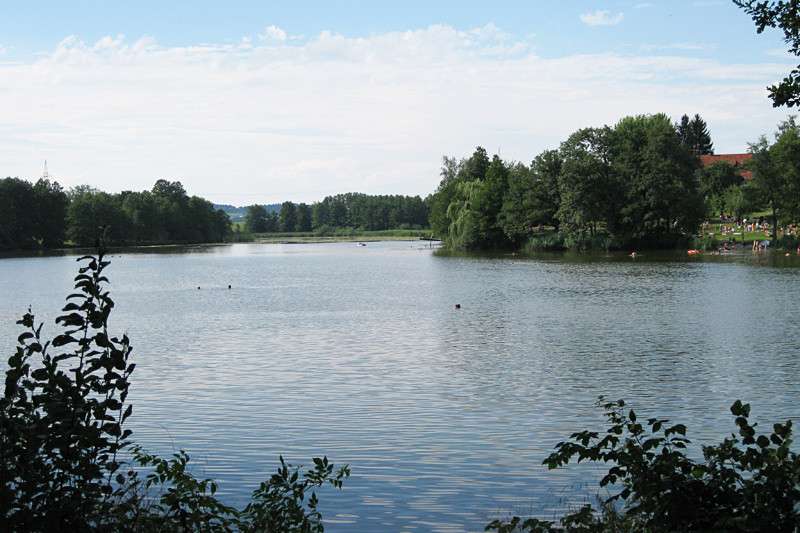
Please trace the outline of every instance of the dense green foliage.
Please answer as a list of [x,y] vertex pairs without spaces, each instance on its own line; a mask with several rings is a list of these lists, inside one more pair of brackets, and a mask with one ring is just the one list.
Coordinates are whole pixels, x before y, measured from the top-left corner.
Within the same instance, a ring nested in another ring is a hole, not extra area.
[[17,178],[0,180],[0,249],[51,248],[65,245],[65,239],[78,246],[91,246],[100,227],[109,227],[109,244],[120,245],[221,242],[231,233],[230,217],[206,200],[195,196],[189,197],[180,183],[158,180],[151,191],[135,192],[127,191],[117,194],[110,194],[85,186],[75,187],[67,195],[57,183],[42,179],[33,185]]
[[40,245],[47,247],[57,246],[62,244],[66,235],[66,220],[69,198],[59,185],[46,179],[40,179],[34,184],[15,178],[0,179],[0,249],[31,248]]
[[246,230],[251,233],[263,233],[267,231],[269,220],[266,208],[262,205],[255,204],[248,207],[245,218],[245,223],[244,225]]
[[[789,46],[789,52],[796,56],[800,56],[800,11],[796,0],[782,1],[756,0],[733,0],[734,4],[744,9],[746,13],[752,17],[756,25],[757,33],[761,33],[767,28],[778,28],[784,32],[784,40]],[[769,95],[775,107],[784,105],[790,107],[800,104],[800,65],[790,72],[788,76],[779,83],[768,87]]]
[[75,196],[70,204],[68,216],[68,237],[73,243],[83,246],[91,245],[99,227],[109,226],[109,244],[139,245],[144,244],[222,242],[231,231],[230,219],[223,211],[215,209],[209,201],[195,196],[189,197],[180,183],[158,180],[151,191],[136,192],[128,191],[113,195],[102,192],[93,192]]
[[226,506],[214,497],[216,485],[211,479],[198,480],[189,472],[189,456],[183,451],[166,460],[147,453],[130,441],[131,431],[123,427],[133,408],[126,401],[134,366],[129,360],[131,346],[127,336],[113,337],[106,328],[113,303],[106,288],[104,249],[99,247],[97,257],[87,256],[75,280],[75,292],[68,296],[63,315],[56,320],[65,330],[46,342],[30,310],[18,323],[25,328],[15,354],[8,361],[4,393],[0,400],[0,513],[5,531],[34,532],[75,531],[253,531],[323,531],[314,488],[329,483],[338,488],[349,474],[348,466],[338,470],[325,458],[313,458],[314,467],[301,475],[298,467],[286,464],[281,456],[279,471],[255,489],[252,500],[242,511]]
[[392,229],[420,229],[427,225],[428,210],[422,199],[418,196],[384,195],[369,195],[361,193],[348,193],[325,197],[322,201],[311,204],[312,231],[324,226],[335,228],[345,227],[358,228],[370,231]]
[[425,202],[418,196],[376,196],[359,193],[349,193],[327,197],[310,205],[303,203],[295,204],[289,201],[282,203],[278,212],[269,211],[260,205],[252,205],[248,207],[245,222],[245,230],[250,233],[273,233],[314,232],[321,235],[331,234],[342,229],[359,229],[365,231],[380,231],[394,229],[421,229],[427,226],[428,208]]
[[750,406],[737,401],[730,407],[739,431],[718,445],[702,446],[704,460],[698,461],[687,456],[685,451],[690,441],[685,437],[686,428],[683,424],[670,425],[668,420],[652,418],[641,422],[632,409],[626,412],[625,401],[606,402],[601,398],[598,404],[605,410],[608,423],[605,433],[583,431],[572,434],[570,440],[557,444],[555,450],[543,463],[552,469],[564,466],[572,460],[610,463],[611,467],[599,483],[610,495],[600,498],[600,513],[588,504],[562,517],[560,523],[532,518],[525,521],[516,516],[510,521],[496,520],[485,529],[509,533],[515,531],[547,532],[556,531],[594,532],[616,531],[655,532],[688,531],[761,531],[796,532],[800,523],[800,456],[791,451],[791,421],[774,424],[772,433],[757,435],[756,424],[749,421]]
[[[431,227],[446,245],[461,249],[505,249],[529,245],[539,237],[539,227],[555,227],[557,246],[580,248],[596,246],[599,241],[605,247],[662,246],[674,244],[698,228],[706,209],[694,177],[700,161],[690,151],[710,149],[710,142],[680,137],[677,128],[664,114],[623,118],[615,127],[589,128],[576,131],[556,150],[548,150],[536,157],[528,168],[520,163],[507,164],[495,156],[490,160],[484,149],[479,147],[468,160],[444,159],[441,183],[431,199]],[[700,124],[700,133],[705,132],[705,123],[697,117],[686,124]]]
[[795,122],[794,116],[779,124],[775,137],[776,141],[771,146],[764,135],[756,142],[750,144],[749,150],[753,157],[746,163],[746,168],[753,172],[752,185],[760,199],[771,211],[773,241],[777,236],[778,222],[795,223],[800,219],[800,128]]
[[737,188],[744,184],[744,178],[741,173],[732,164],[722,161],[704,168],[699,171],[699,189],[713,211],[720,213],[733,211],[729,208],[727,208],[726,195],[731,188]]
[[688,147],[691,154],[697,156],[709,154],[713,154],[713,144],[705,122],[697,113],[693,118],[689,119],[688,115],[683,115],[680,121],[676,126],[678,134],[682,142]]

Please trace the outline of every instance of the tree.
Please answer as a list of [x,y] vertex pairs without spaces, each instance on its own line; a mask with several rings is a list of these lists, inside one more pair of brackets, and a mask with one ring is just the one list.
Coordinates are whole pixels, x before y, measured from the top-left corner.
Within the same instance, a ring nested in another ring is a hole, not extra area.
[[452,158],[444,157],[441,174],[442,179],[433,197],[429,221],[434,234],[445,240],[454,220],[447,214],[459,211],[449,208],[453,201],[460,202],[464,199],[455,200],[457,188],[460,183],[483,180],[490,165],[490,161],[485,149],[478,146],[470,158],[457,161]]
[[625,195],[624,204],[618,204],[611,209],[622,214],[619,227],[612,225],[612,232],[619,234],[626,233],[636,239],[651,239],[679,232],[694,233],[703,217],[703,202],[697,191],[694,173],[699,161],[691,155],[688,148],[681,140],[674,126],[666,115],[657,114],[623,118],[614,128],[611,142],[614,173]]
[[172,202],[179,203],[188,200],[188,196],[184,188],[181,183],[177,181],[173,182],[163,179],[158,179],[154,185],[151,191],[154,196],[171,200]]
[[155,196],[149,191],[133,192],[125,196],[122,202],[122,208],[130,223],[129,237],[133,243],[140,244],[161,242],[167,239],[166,227],[159,209],[159,203]]
[[71,241],[80,246],[91,246],[95,241],[96,237],[103,227],[107,228],[107,237],[109,244],[122,244],[128,236],[128,230],[131,225],[122,208],[119,198],[104,192],[92,194],[87,194],[72,201],[69,208],[67,217],[68,221],[68,229],[67,236]]
[[278,218],[279,222],[279,228],[281,232],[292,232],[296,231],[297,216],[296,211],[296,206],[293,202],[287,201],[282,203]]
[[29,221],[36,211],[36,200],[33,188],[29,182],[16,178],[8,178],[0,180],[0,249],[32,248],[36,243],[32,226]]
[[275,233],[279,231],[279,225],[278,212],[273,210],[267,213],[265,229],[266,233]]
[[189,198],[181,183],[177,181],[173,182],[163,179],[158,179],[154,185],[151,192],[156,200],[156,204],[159,212],[159,217],[163,224],[162,228],[166,236],[166,240],[172,242],[192,242],[193,229],[188,222],[188,208]]
[[749,143],[748,151],[753,155],[745,164],[746,168],[753,173],[752,183],[769,206],[771,211],[772,231],[772,239],[777,238],[777,216],[782,186],[782,179],[777,167],[774,155],[767,140],[766,136],[762,135],[756,143]]
[[100,190],[92,186],[84,184],[75,186],[69,189],[67,195],[70,201],[72,201],[78,198],[91,194],[95,194],[101,192]]
[[713,144],[705,121],[697,114],[691,119],[686,115],[682,116],[680,123],[675,126],[681,140],[687,147],[692,155],[696,156],[713,154]]
[[742,184],[738,185],[733,185],[724,191],[721,197],[722,203],[722,207],[725,212],[732,214],[737,221],[741,222],[746,215],[756,209],[757,205],[757,192],[753,187],[748,184]]
[[562,165],[561,156],[557,150],[546,150],[536,157],[531,164],[530,170],[520,163],[512,167],[509,178],[509,189],[504,200],[501,216],[504,232],[515,242],[520,243],[531,235],[531,228],[544,225],[559,228],[560,222],[557,215],[561,200],[558,185],[558,179]]
[[615,197],[617,187],[613,178],[609,151],[610,129],[606,128],[599,129],[590,128],[580,130],[571,135],[560,147],[560,152],[563,162],[558,180],[560,203],[556,216],[561,222],[563,231],[575,242],[582,242],[587,233],[596,234],[599,223],[608,226],[612,219],[612,204],[608,201]]
[[800,132],[792,117],[791,124],[788,120],[780,125],[775,144],[770,148],[778,174],[780,193],[777,198],[777,203],[781,220],[790,223],[797,222],[800,214]]
[[420,229],[428,225],[429,211],[428,205],[418,194],[417,196],[404,198],[404,222],[409,224],[413,227]]
[[481,180],[460,182],[456,185],[453,199],[448,207],[447,218],[452,221],[444,239],[445,245],[462,250],[471,250],[476,248],[480,238],[478,218],[478,214],[474,208],[474,203],[482,185]]
[[211,202],[202,198],[193,195],[189,200],[186,210],[187,223],[192,230],[189,236],[189,242],[197,243],[208,242],[222,242],[231,233],[231,224],[229,216],[222,210],[216,210]]
[[456,159],[445,156],[442,161],[442,166],[440,174],[441,180],[436,190],[431,197],[431,207],[429,221],[433,233],[442,239],[445,239],[449,230],[452,221],[448,217],[449,206],[455,196],[457,184],[464,178],[460,179],[461,171],[465,163],[464,160],[458,162]]
[[66,234],[66,220],[69,200],[59,183],[40,178],[33,187],[36,208],[33,214],[34,232],[35,237],[43,247],[51,248],[63,245]]
[[699,192],[709,199],[721,196],[729,187],[744,184],[744,178],[739,170],[730,163],[726,161],[721,161],[699,170]]
[[255,204],[248,207],[245,217],[245,229],[251,233],[265,233],[267,230],[267,213],[266,208],[262,205]]
[[326,197],[323,201],[314,203],[311,207],[312,221],[312,227],[316,229],[324,226],[328,226],[330,217],[329,215],[330,203],[330,198]]
[[296,216],[297,216],[296,227],[296,231],[307,232],[312,230],[312,221],[311,210],[309,206],[305,203],[301,203],[297,205]]
[[[800,56],[800,11],[796,0],[782,1],[750,0],[733,0],[734,4],[741,8],[754,19],[758,35],[768,27],[777,28],[783,31],[785,43],[789,45],[789,52],[796,56]],[[794,69],[779,83],[768,87],[769,95],[774,107],[784,106],[791,107],[800,104],[800,65]]]
[[473,206],[476,215],[477,231],[477,241],[472,246],[480,249],[501,248],[507,248],[510,242],[502,228],[500,215],[503,205],[503,199],[508,189],[509,171],[506,165],[498,156],[494,155],[490,164],[484,173],[484,177],[481,181],[481,186],[475,196]]

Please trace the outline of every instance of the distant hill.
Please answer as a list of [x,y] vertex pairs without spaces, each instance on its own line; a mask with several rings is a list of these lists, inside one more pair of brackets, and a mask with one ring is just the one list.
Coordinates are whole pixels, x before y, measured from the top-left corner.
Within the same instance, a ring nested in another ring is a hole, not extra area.
[[[244,222],[248,206],[235,206],[227,204],[213,204],[215,209],[220,209],[229,215],[232,222]],[[281,204],[270,204],[264,206],[267,212],[274,211],[280,211]]]

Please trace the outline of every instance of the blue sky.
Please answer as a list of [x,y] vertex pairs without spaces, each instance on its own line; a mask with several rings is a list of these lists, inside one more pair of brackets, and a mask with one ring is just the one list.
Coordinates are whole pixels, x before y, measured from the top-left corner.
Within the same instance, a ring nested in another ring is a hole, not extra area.
[[772,108],[764,87],[782,78],[796,63],[776,30],[757,35],[749,17],[727,0],[522,2],[438,1],[371,2],[302,0],[290,2],[118,2],[0,2],[0,147],[1,175],[36,180],[47,159],[49,173],[66,188],[85,183],[110,192],[148,189],[159,178],[181,181],[189,192],[219,203],[314,202],[329,194],[354,191],[376,194],[429,194],[437,187],[442,156],[468,157],[478,144],[509,161],[529,162],[542,150],[554,148],[579,127],[611,125],[628,115],[664,112],[674,119],[698,113],[707,121],[717,153],[742,152],[762,134],[770,135],[790,111]]

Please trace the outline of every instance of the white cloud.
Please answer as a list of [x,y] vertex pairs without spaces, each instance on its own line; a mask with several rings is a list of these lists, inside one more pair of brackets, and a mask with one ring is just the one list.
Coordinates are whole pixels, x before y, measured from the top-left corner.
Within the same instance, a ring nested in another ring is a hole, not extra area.
[[607,25],[616,25],[622,22],[624,14],[620,13],[613,17],[610,16],[609,11],[605,10],[598,10],[593,13],[589,12],[581,14],[580,17],[581,21],[590,26]]
[[265,34],[259,37],[263,40],[272,39],[270,40],[284,41],[287,39],[287,35],[285,31],[273,25],[270,26],[265,29]]
[[742,151],[759,134],[771,131],[784,116],[764,95],[764,86],[782,77],[792,62],[733,64],[661,54],[644,57],[597,54],[545,59],[536,55],[527,41],[515,41],[493,26],[463,32],[445,25],[355,39],[324,32],[306,41],[267,41],[166,48],[147,36],[131,43],[118,36],[87,45],[73,37],[64,40],[51,54],[26,63],[0,63],[0,158],[4,163],[2,174],[37,179],[46,158],[50,173],[65,187],[87,183],[108,191],[150,189],[157,178],[179,179],[189,192],[217,202],[246,205],[257,202],[314,201],[338,192],[358,191],[374,194],[430,194],[438,185],[441,156],[468,156],[479,144],[491,151],[501,148],[503,158],[528,162],[544,149],[553,148],[579,127],[610,125],[631,114],[664,112],[676,118],[685,113],[700,113],[709,124],[718,151]]

